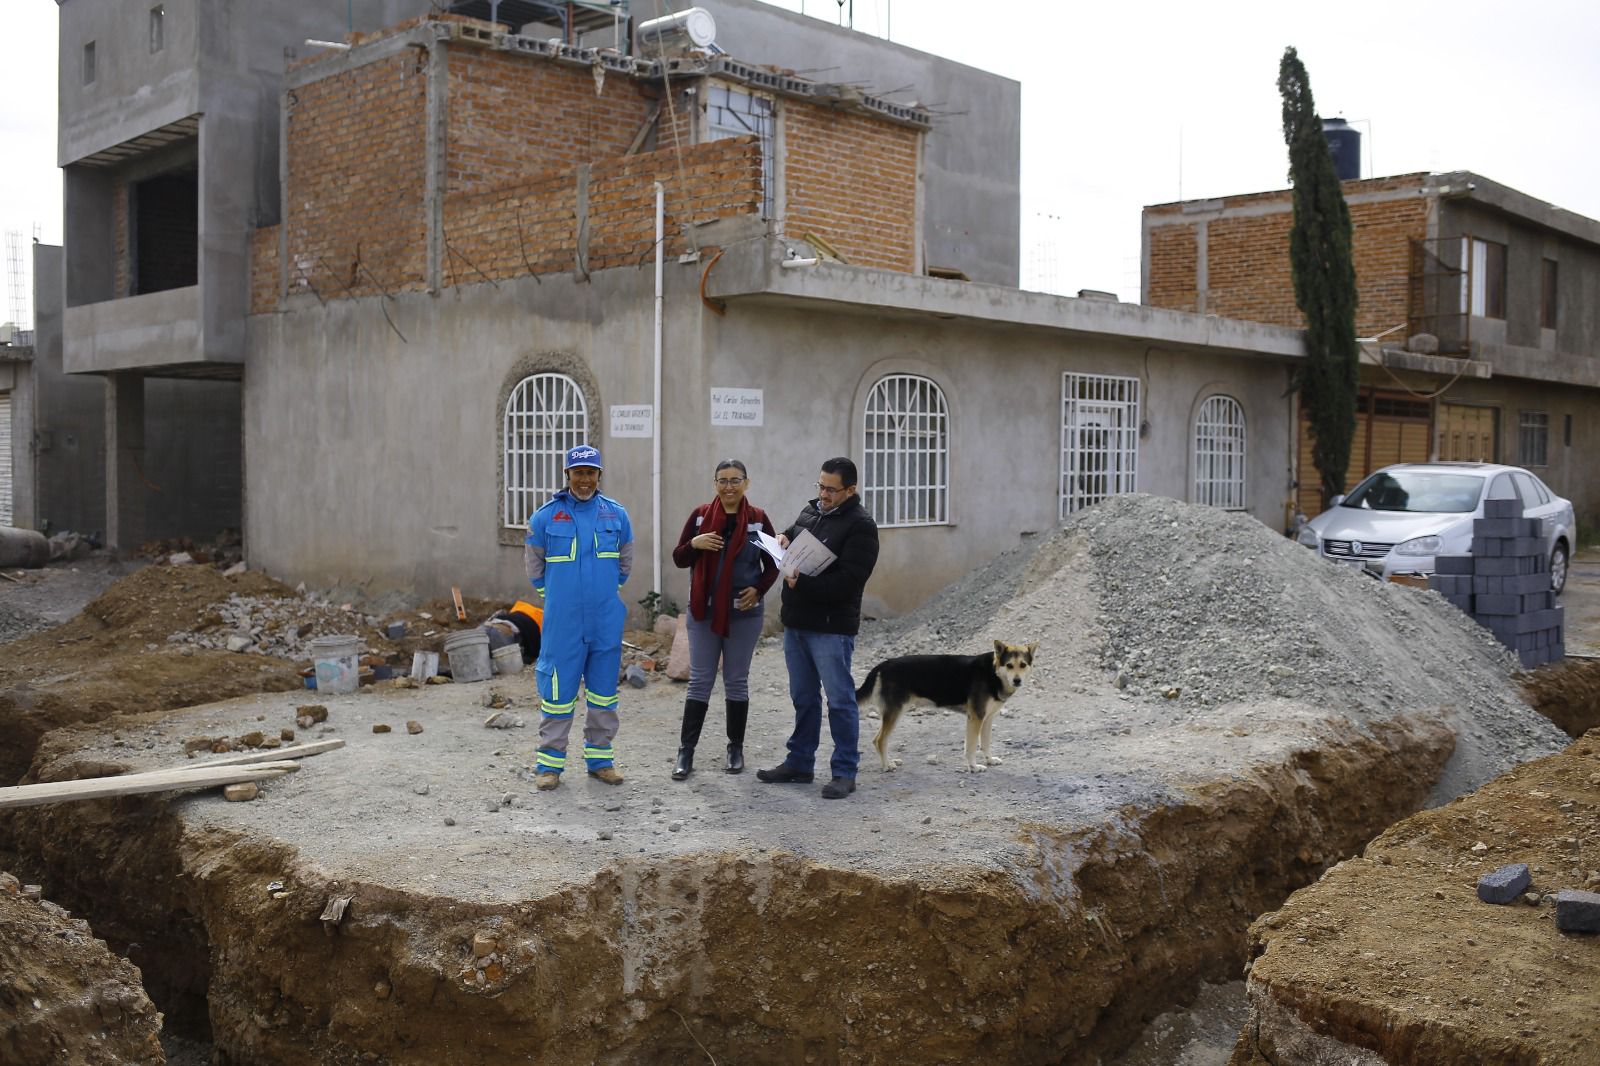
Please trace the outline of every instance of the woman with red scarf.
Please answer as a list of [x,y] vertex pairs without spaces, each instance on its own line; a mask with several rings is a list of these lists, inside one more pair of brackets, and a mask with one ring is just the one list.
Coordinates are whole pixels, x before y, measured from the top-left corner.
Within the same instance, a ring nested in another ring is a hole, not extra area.
[[739,773],[744,769],[743,746],[749,704],[748,677],[755,646],[762,632],[764,614],[760,600],[778,577],[777,563],[759,547],[757,532],[776,535],[767,514],[744,499],[749,482],[746,466],[735,458],[720,461],[715,472],[716,498],[691,512],[672,555],[678,568],[692,568],[689,608],[690,675],[673,780],[684,780],[692,773],[694,753],[708,709],[719,658],[722,664],[728,741],[726,773]]

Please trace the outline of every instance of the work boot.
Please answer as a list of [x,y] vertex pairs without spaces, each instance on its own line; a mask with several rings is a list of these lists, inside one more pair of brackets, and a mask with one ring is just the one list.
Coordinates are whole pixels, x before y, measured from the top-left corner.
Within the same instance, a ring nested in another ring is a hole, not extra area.
[[552,772],[540,772],[535,776],[534,781],[536,789],[543,791],[553,790],[559,785],[560,779],[560,775]]
[[743,745],[748,714],[749,700],[726,700],[727,733],[729,740],[725,772],[732,774],[740,773],[744,770]]
[[824,786],[821,791],[822,798],[833,799],[844,798],[855,791],[855,783],[854,779],[838,777],[833,777],[828,785]]
[[594,777],[605,783],[612,785],[621,785],[624,780],[623,774],[613,766],[609,766],[589,771],[590,776]]
[[768,783],[811,783],[815,777],[812,772],[803,772],[793,769],[785,763],[769,770],[763,769],[756,771],[757,780]]
[[693,759],[695,750],[693,746],[681,746],[678,750],[676,762],[671,776],[674,781],[684,781],[693,771]]

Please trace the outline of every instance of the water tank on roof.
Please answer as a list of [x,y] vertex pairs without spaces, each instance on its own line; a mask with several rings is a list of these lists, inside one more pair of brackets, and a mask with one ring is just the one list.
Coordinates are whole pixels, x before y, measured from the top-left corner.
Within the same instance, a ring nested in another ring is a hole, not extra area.
[[1359,179],[1361,170],[1360,147],[1361,134],[1341,118],[1324,118],[1322,122],[1323,134],[1327,141],[1337,177],[1341,181]]
[[677,13],[642,22],[637,29],[638,53],[644,57],[679,56],[698,50],[708,50],[713,47],[716,31],[715,19],[705,8],[693,7]]

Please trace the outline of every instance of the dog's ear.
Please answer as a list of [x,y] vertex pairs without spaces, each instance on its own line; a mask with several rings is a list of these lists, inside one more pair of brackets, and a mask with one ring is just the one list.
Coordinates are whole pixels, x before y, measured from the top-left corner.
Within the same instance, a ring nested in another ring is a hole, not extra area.
[[1039,642],[1033,642],[1026,645],[1026,649],[1030,663],[1033,659]]
[[1005,656],[1007,647],[1005,643],[999,640],[994,640],[994,659],[997,664],[1003,661]]

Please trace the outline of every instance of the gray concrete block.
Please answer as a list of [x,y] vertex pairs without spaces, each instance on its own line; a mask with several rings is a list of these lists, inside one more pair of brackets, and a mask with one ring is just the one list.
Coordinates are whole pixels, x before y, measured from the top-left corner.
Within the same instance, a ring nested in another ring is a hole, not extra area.
[[1437,574],[1452,575],[1470,575],[1474,573],[1473,565],[1474,561],[1472,555],[1440,555],[1435,557],[1435,570]]
[[1478,557],[1473,560],[1475,574],[1485,576],[1518,576],[1545,572],[1546,561],[1540,557],[1513,557],[1491,558]]
[[1537,536],[1539,532],[1539,521],[1535,519],[1517,518],[1488,518],[1475,520],[1473,524],[1473,537],[1511,538],[1529,536]]
[[1477,889],[1478,898],[1486,903],[1501,904],[1512,902],[1521,896],[1531,884],[1531,877],[1528,865],[1524,863],[1505,865],[1483,876],[1478,880]]
[[1600,932],[1600,893],[1571,889],[1564,889],[1557,893],[1556,916],[1557,928],[1564,932]]
[[1482,615],[1496,615],[1513,616],[1521,613],[1521,597],[1508,594],[1480,594],[1475,597],[1474,613]]
[[1504,518],[1520,518],[1523,513],[1523,505],[1519,499],[1491,499],[1484,501],[1484,509],[1485,517],[1489,519]]

